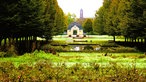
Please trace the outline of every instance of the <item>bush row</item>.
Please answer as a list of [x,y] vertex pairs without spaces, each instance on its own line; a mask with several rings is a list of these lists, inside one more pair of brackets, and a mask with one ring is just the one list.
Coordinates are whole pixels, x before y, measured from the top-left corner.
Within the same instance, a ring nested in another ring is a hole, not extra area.
[[102,47],[100,50],[100,52],[104,52],[113,53],[132,53],[130,52],[134,53],[132,52],[137,52],[139,51],[135,48],[127,47],[118,46],[120,47]]
[[[135,48],[130,47],[116,46],[115,44],[111,44],[107,45],[105,43],[104,47],[103,45],[97,50],[96,50],[91,46],[89,45],[85,46],[83,50],[79,50],[82,51],[90,52],[94,51],[101,52],[116,53],[126,53],[133,52],[137,52],[139,51]],[[53,50],[57,52],[71,51],[71,47],[69,46],[52,46],[48,44],[43,46],[42,47],[41,49],[47,52],[47,51],[50,52],[48,51]]]
[[15,67],[11,62],[0,62],[0,81],[3,82],[114,82],[112,81],[119,82],[143,82],[146,80],[146,76],[144,70],[145,72],[146,70],[142,69],[143,71],[141,71],[135,68],[134,66],[130,68],[124,68],[117,64],[111,62],[109,66],[107,67],[103,67],[98,64],[94,63],[90,63],[90,66],[88,67],[84,67],[84,66],[80,64],[76,64],[70,67],[67,67],[64,63],[62,64],[57,64],[57,66],[54,66],[51,62],[50,64],[47,60],[45,61],[41,61],[37,62],[34,66],[30,66],[26,64],[19,65],[19,67]]
[[68,47],[60,46],[53,46],[49,44],[47,44],[43,46],[42,45],[41,50],[44,50],[46,52],[50,52],[50,50],[52,50],[56,52],[69,51],[70,49],[69,45]]

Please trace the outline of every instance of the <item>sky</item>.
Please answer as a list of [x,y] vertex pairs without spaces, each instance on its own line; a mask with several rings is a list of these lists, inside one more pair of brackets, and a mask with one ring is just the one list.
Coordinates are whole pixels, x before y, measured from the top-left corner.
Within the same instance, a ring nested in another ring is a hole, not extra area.
[[72,15],[73,13],[76,14],[77,18],[81,17],[80,16],[80,9],[83,9],[84,16],[83,14],[84,18],[90,18],[94,17],[97,10],[102,6],[103,0],[57,0],[59,5],[63,10],[65,14],[66,14],[70,12]]

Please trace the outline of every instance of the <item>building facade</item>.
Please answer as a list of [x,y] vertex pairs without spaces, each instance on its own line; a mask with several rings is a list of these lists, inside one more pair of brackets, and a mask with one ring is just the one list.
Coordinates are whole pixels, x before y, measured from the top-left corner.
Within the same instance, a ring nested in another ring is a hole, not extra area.
[[76,22],[71,23],[68,27],[67,34],[69,37],[84,37],[83,30],[82,26],[78,23]]

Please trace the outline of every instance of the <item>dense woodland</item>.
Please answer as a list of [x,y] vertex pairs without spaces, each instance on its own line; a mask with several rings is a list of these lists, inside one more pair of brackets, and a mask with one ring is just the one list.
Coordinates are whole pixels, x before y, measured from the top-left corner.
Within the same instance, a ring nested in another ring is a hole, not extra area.
[[117,36],[121,35],[125,37],[125,41],[127,41],[129,39],[134,42],[137,39],[142,39],[146,41],[146,0],[104,0],[103,5],[99,10],[98,12],[97,10],[95,17],[96,15],[94,22],[94,28],[93,28],[96,33],[101,35],[106,34],[113,36]]
[[[57,2],[57,0],[0,0],[0,46],[3,46],[5,48],[7,45],[16,44],[15,46],[21,47],[29,47],[27,51],[31,51],[30,48],[30,47],[34,48],[37,46],[32,46],[32,44],[36,44],[33,42],[36,42],[36,37],[45,37],[47,41],[51,39],[53,37],[51,36],[57,35],[63,33],[66,28],[65,20],[65,16],[63,11],[59,6]],[[19,45],[22,44],[24,45]]]

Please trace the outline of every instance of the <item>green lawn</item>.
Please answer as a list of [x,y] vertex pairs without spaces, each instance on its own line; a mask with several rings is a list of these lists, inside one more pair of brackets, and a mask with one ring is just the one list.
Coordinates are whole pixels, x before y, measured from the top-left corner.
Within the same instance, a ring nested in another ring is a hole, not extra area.
[[51,62],[55,64],[61,63],[65,63],[68,67],[69,66],[73,65],[77,63],[85,65],[85,66],[91,63],[97,63],[101,65],[102,66],[108,66],[109,64],[114,62],[115,63],[126,66],[130,66],[134,65],[138,68],[146,68],[146,56],[142,53],[107,53],[111,56],[103,56],[104,53],[92,53],[76,52],[62,52],[58,53],[59,55],[60,56],[49,54],[51,53],[46,53],[42,51],[38,52],[39,51],[34,51],[36,52],[29,54],[31,53],[27,53],[22,56],[6,58],[0,58],[0,62],[12,62],[16,65],[14,66],[19,66],[21,64],[26,64],[33,65],[38,61],[46,60]]
[[[112,36],[104,35],[87,35],[87,37],[85,37],[81,40],[86,40],[91,41],[89,40],[96,41],[106,41],[113,40],[113,37]],[[57,40],[61,41],[72,40],[74,38],[68,38],[68,36],[66,35],[57,35],[59,36],[54,36],[53,38],[54,42],[55,40],[59,41]],[[124,41],[124,37],[120,36],[116,36],[116,41]]]
[[70,52],[66,53],[60,53],[60,55],[63,59],[64,57],[68,64],[69,63],[85,63],[89,64],[87,63],[92,63],[94,62],[100,64],[101,66],[103,65],[107,65],[113,62],[123,65],[130,66],[134,64],[135,64],[137,68],[145,68],[146,66],[146,57],[142,55],[144,54],[140,53],[108,53],[113,55],[111,56],[103,56],[104,53],[81,53]]
[[[54,36],[53,39],[52,44],[102,44],[100,45],[108,43],[108,41],[112,41],[113,39],[113,37],[112,36],[104,35],[88,35],[88,36],[81,39],[77,39],[69,37],[66,35],[56,35],[58,36]],[[116,36],[116,41],[124,41],[124,37],[120,36]],[[77,40],[82,41],[80,42],[74,42],[74,40],[79,41]],[[40,38],[38,38],[38,40],[43,40]],[[83,41],[88,41],[86,42],[82,42]]]

